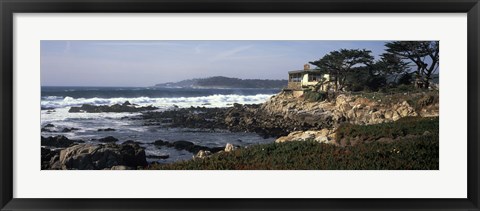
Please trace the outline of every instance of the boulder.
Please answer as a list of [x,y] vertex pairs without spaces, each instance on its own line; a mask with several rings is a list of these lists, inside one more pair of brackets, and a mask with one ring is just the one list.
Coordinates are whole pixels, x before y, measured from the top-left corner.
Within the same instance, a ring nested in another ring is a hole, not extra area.
[[107,128],[103,129],[99,129],[96,131],[101,132],[113,131],[117,131],[115,129],[111,128]]
[[332,143],[333,145],[335,138],[335,134],[333,130],[325,129],[321,129],[323,130],[315,131],[296,131],[291,133],[287,136],[283,136],[279,138],[274,142],[279,143],[281,143],[291,141],[302,141],[311,140],[316,141],[322,143]]
[[56,127],[54,125],[49,123],[50,124],[47,124],[43,127],[45,128],[52,127]]
[[72,128],[74,127],[70,128],[65,128],[60,132],[65,132],[63,133],[68,132],[79,130],[78,128]]
[[134,169],[138,166],[145,166],[149,163],[147,163],[144,149],[136,144],[123,144],[119,145],[115,144],[98,145],[84,144],[76,145],[62,150],[61,149],[59,159],[56,163],[51,163],[51,166],[59,166],[63,169],[93,170],[106,169],[110,169],[115,166],[126,166]]
[[56,156],[57,158],[59,154],[59,150],[52,150],[47,148],[43,148],[42,146],[41,151],[41,169],[49,169],[50,167],[50,163],[53,159],[54,161]]
[[401,115],[396,111],[393,112],[392,120],[395,121],[396,121],[401,118]]
[[167,144],[167,147],[170,143],[166,141],[160,140],[158,140],[153,143],[153,144],[157,146],[166,146]]
[[46,137],[46,138],[42,136],[41,139],[41,146],[46,146],[63,148],[68,147],[74,144],[74,141],[69,139],[66,137],[62,135],[60,136],[54,136]]
[[225,148],[219,147],[212,147],[212,148],[204,146],[197,145],[192,142],[186,141],[177,141],[173,142],[173,143],[161,140],[156,140],[153,144],[158,147],[164,146],[168,147],[172,147],[178,150],[185,150],[194,154],[197,154],[200,150],[209,151],[213,153],[223,150]]
[[128,140],[122,143],[123,144],[139,144],[139,145],[144,143],[136,141],[130,140]]
[[118,139],[112,136],[108,136],[100,139],[98,139],[99,142],[106,143],[114,143],[120,140],[118,140]]
[[314,140],[321,143],[328,143],[330,141],[328,137],[326,136],[318,136],[320,137],[316,137]]
[[41,128],[41,132],[53,132],[53,131],[47,128]]
[[387,112],[386,110],[384,114],[385,118],[385,119],[389,119],[389,120],[393,119],[394,112],[391,110],[387,110]]
[[228,143],[227,143],[224,150],[226,152],[230,152],[235,150],[235,148],[232,144]]
[[218,150],[214,148],[204,147],[206,146],[195,145],[194,143],[187,141],[177,141],[172,143],[173,147],[178,150],[185,150],[195,154],[199,152],[201,150],[217,151]]
[[148,155],[145,157],[152,159],[165,159],[169,158],[169,155],[167,154],[163,155]]
[[178,150],[187,150],[195,146],[195,144],[191,142],[187,141],[176,141],[173,143],[173,147]]
[[200,150],[193,158],[196,159],[202,159],[211,155],[212,153],[209,151]]

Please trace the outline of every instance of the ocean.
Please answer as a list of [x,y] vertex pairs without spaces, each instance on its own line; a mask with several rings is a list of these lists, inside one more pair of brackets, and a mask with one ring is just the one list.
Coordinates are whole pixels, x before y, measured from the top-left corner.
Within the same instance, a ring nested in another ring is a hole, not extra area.
[[[241,133],[222,130],[207,130],[183,128],[168,128],[156,126],[145,126],[142,118],[134,118],[142,113],[68,113],[70,107],[84,104],[99,105],[123,104],[125,101],[142,106],[154,105],[160,111],[177,108],[196,107],[229,107],[235,103],[246,104],[261,104],[280,91],[279,89],[217,89],[195,88],[168,88],[146,87],[49,87],[43,86],[41,90],[41,127],[50,124],[54,124],[53,132],[43,131],[41,135],[45,137],[63,135],[70,139],[84,140],[86,143],[99,144],[95,139],[112,136],[118,139],[120,143],[130,140],[141,142],[141,146],[145,148],[147,157],[170,155],[167,159],[158,159],[152,158],[146,159],[151,162],[169,163],[192,158],[193,154],[187,151],[164,147],[157,147],[150,143],[160,140],[172,142],[182,140],[189,141],[199,145],[210,147],[222,147],[229,143],[240,146],[273,142],[274,138],[264,138],[254,133]],[[75,128],[79,129],[68,132],[60,132],[65,128]],[[106,128],[112,128],[116,131],[97,131]]]

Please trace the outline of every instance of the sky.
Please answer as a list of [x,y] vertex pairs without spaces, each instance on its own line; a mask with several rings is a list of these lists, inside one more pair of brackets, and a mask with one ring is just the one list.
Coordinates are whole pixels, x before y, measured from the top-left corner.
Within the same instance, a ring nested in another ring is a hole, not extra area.
[[187,79],[220,76],[232,77],[244,79],[288,79],[287,71],[303,69],[303,65],[319,59],[329,52],[343,48],[352,49],[370,49],[377,60],[384,51],[384,41],[226,41],[86,41],[43,40],[41,44],[41,86],[152,86],[159,83],[175,82]]

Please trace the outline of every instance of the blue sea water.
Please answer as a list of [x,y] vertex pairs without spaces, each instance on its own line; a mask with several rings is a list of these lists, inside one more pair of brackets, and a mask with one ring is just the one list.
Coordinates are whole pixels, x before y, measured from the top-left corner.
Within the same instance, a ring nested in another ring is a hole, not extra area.
[[[113,136],[119,139],[119,143],[129,140],[141,142],[146,149],[147,155],[170,155],[168,159],[157,160],[148,159],[154,161],[168,163],[192,158],[192,154],[186,151],[179,151],[168,147],[158,148],[151,144],[154,140],[175,141],[184,140],[193,142],[199,145],[214,147],[224,146],[228,143],[241,146],[262,143],[269,143],[275,140],[271,138],[267,139],[253,133],[236,133],[218,130],[212,131],[204,131],[196,129],[180,128],[164,128],[157,126],[144,126],[144,122],[140,119],[134,118],[124,118],[138,116],[142,113],[68,113],[70,107],[84,104],[101,105],[110,105],[122,103],[128,101],[139,106],[151,105],[158,107],[160,111],[169,109],[195,106],[214,107],[230,107],[233,103],[248,104],[258,104],[266,101],[281,90],[275,89],[212,89],[178,88],[134,87],[41,87],[41,126],[48,124],[56,125],[52,131],[60,131],[64,128],[76,128],[80,129],[69,132],[42,132],[42,136],[64,135],[69,138],[82,140],[88,143],[99,144],[94,140],[108,136]],[[100,132],[97,129],[104,129],[112,127],[116,131]]]

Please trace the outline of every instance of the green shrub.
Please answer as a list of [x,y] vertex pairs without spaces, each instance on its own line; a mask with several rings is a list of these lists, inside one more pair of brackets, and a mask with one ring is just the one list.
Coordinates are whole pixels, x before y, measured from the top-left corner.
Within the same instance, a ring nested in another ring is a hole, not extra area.
[[413,75],[412,73],[405,72],[407,73],[402,74],[398,80],[397,84],[402,85],[408,85],[413,84],[414,80]]
[[438,95],[429,94],[427,95],[426,95],[418,100],[417,105],[421,107],[423,107],[431,105],[435,103],[436,102],[438,102]]
[[[359,92],[351,93],[351,95],[373,100],[385,105],[391,105],[401,103],[403,103],[403,101],[407,101],[417,112],[421,109],[427,104],[431,105],[439,101],[439,91],[428,91],[417,89],[413,89],[413,92],[401,92],[397,90],[393,92],[392,88],[386,88],[381,92]],[[428,100],[424,100],[432,97],[433,97],[433,103],[430,99]],[[423,101],[422,98],[425,98]]]
[[353,146],[341,147],[329,144],[320,143],[312,141],[304,141],[266,144],[253,146],[237,150],[229,153],[217,154],[207,158],[187,161],[170,164],[159,164],[148,167],[150,169],[173,170],[269,170],[323,170],[352,170],[387,169],[396,170],[419,169],[426,170],[439,168],[438,155],[439,157],[438,135],[430,135],[412,138],[392,143],[385,143],[375,142]]
[[305,91],[303,97],[304,95],[304,100],[305,100],[313,102],[318,102],[327,100],[328,96],[328,94],[326,92],[322,91],[315,92],[313,91]]
[[355,138],[360,142],[368,142],[377,140],[381,138],[386,138],[393,139],[404,136],[409,135],[417,136],[422,135],[427,131],[432,134],[438,134],[439,128],[439,118],[437,117],[426,118],[418,117],[405,117],[393,122],[370,125],[356,125],[348,123],[344,123],[337,128],[336,134],[337,142],[339,142],[343,139],[347,137]]
[[388,93],[397,93],[414,92],[418,92],[423,90],[419,89],[416,89],[413,85],[409,84],[400,84],[400,85],[388,88],[385,90],[384,91]]

